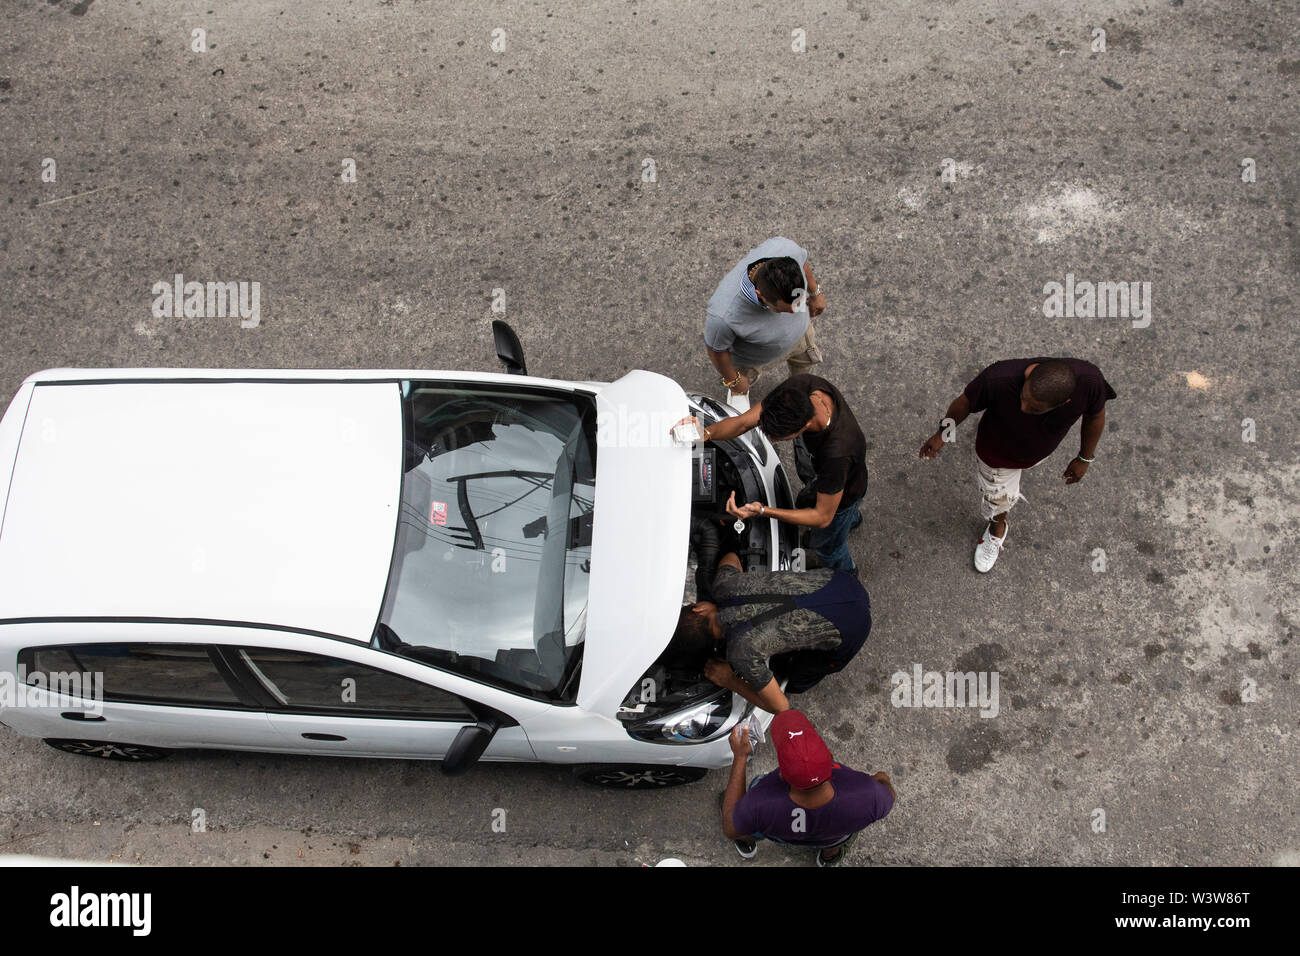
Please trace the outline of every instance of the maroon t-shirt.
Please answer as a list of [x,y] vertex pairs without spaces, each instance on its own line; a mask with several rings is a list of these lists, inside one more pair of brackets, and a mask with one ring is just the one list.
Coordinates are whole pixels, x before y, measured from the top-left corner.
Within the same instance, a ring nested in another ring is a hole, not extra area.
[[1038,416],[1021,412],[1021,391],[1025,382],[1025,370],[1031,365],[1053,360],[1048,358],[1027,358],[996,362],[982,371],[964,390],[972,413],[983,412],[976,438],[976,454],[991,467],[1020,469],[1033,466],[1051,454],[1081,416],[1101,413],[1106,402],[1118,396],[1095,365],[1079,359],[1063,359],[1076,374],[1076,387],[1071,399],[1064,405]]
[[737,832],[798,844],[821,845],[833,843],[858,831],[888,814],[895,801],[889,787],[867,774],[833,763],[831,781],[835,794],[831,801],[816,809],[801,808],[789,797],[789,785],[784,782],[777,771],[772,771],[756,781],[737,803],[733,811],[733,824]]

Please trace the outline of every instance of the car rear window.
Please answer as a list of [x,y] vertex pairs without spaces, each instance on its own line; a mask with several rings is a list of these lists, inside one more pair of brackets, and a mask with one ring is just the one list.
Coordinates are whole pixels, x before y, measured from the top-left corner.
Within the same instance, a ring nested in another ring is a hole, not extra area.
[[19,662],[25,669],[27,684],[36,684],[36,674],[75,673],[96,675],[96,683],[102,687],[104,700],[182,704],[240,705],[240,700],[216,667],[206,646],[144,643],[119,643],[27,648],[20,652]]

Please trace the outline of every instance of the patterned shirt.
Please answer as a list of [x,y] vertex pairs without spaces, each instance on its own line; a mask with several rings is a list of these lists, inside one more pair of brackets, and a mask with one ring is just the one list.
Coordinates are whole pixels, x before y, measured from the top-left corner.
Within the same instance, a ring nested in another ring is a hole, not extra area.
[[834,569],[818,569],[804,572],[788,571],[743,573],[730,565],[719,569],[713,585],[714,596],[719,606],[719,617],[727,632],[727,658],[734,672],[756,690],[761,690],[774,678],[766,662],[776,654],[802,650],[832,650],[840,646],[842,638],[837,627],[815,610],[804,608],[785,609],[785,604],[770,601],[725,607],[726,600],[752,595],[774,595],[794,597],[813,593],[828,584],[835,573]]

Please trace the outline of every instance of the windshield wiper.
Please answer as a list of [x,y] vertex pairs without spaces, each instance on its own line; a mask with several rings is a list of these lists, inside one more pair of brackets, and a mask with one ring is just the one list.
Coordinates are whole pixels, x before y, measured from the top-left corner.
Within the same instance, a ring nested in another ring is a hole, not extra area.
[[554,475],[550,473],[518,470],[500,470],[449,477],[446,481],[457,484],[457,502],[460,513],[472,540],[475,550],[485,550],[484,540],[476,518],[470,504],[468,494],[468,481],[500,477],[514,477],[533,481],[533,486],[522,495],[483,515],[486,518],[519,502],[554,479]]
[[466,480],[460,480],[457,484],[457,502],[460,513],[473,542],[475,550],[484,550],[484,540],[478,524],[470,505]]

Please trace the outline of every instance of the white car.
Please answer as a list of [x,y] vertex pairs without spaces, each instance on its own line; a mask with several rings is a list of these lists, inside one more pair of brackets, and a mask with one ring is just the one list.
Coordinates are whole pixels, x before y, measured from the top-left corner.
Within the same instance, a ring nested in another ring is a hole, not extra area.
[[[734,412],[713,399],[689,396],[669,378],[637,370],[608,385],[527,377],[518,339],[505,323],[493,323],[498,353],[509,372],[286,370],[50,370],[26,379],[0,422],[0,723],[68,752],[130,760],[153,760],[173,749],[196,748],[440,760],[446,773],[461,772],[478,759],[569,764],[586,781],[615,786],[662,786],[688,782],[730,762],[728,731],[751,712],[747,702],[696,674],[669,671],[659,663],[689,588],[689,527],[693,514],[723,518],[726,496],[791,508],[790,487],[774,449],[757,430],[733,441],[691,446],[669,436],[670,425],[692,412],[705,424]],[[790,527],[752,518],[741,533],[747,569],[788,569],[797,543]]]

